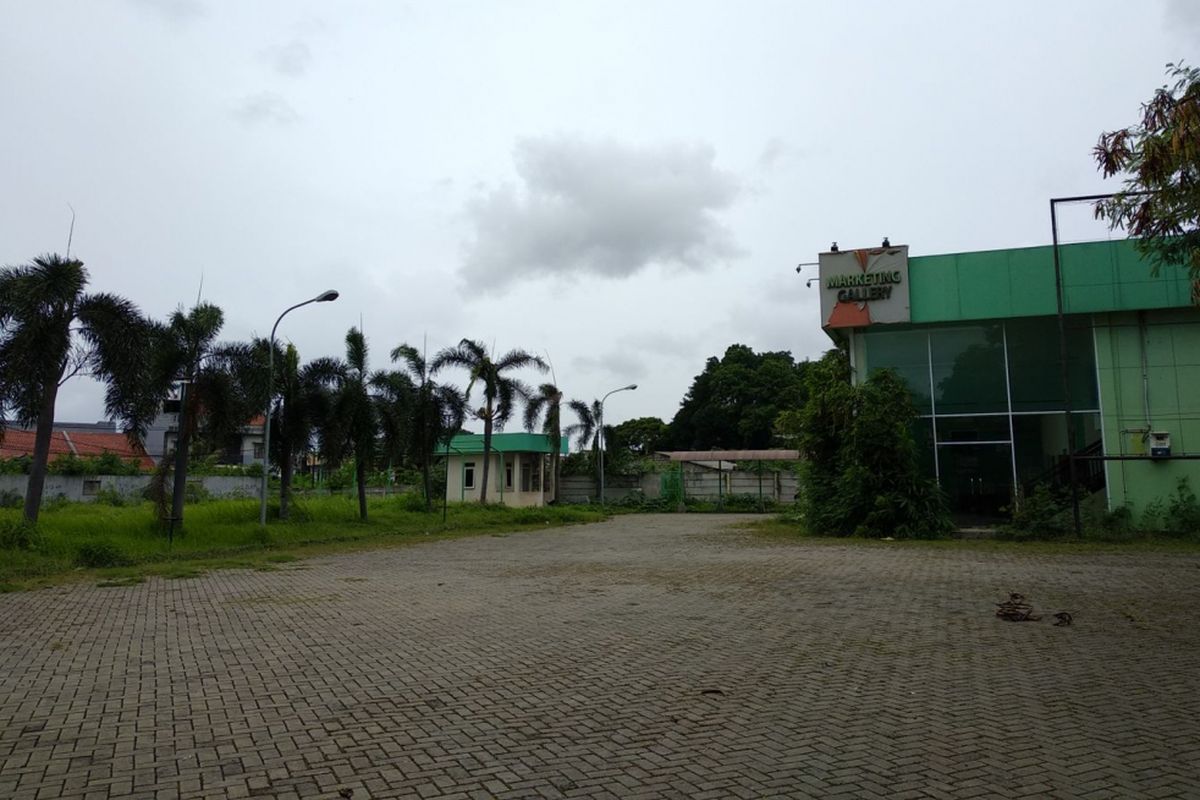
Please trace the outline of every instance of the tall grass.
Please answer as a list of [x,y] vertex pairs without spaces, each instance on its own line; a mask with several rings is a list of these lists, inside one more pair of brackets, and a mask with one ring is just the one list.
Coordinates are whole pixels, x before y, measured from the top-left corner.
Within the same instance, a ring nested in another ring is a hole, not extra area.
[[510,531],[601,520],[602,512],[581,507],[511,508],[503,506],[451,505],[444,524],[440,512],[412,511],[403,496],[368,498],[368,522],[358,521],[356,500],[351,497],[331,496],[305,499],[294,504],[291,521],[272,520],[265,530],[258,524],[259,503],[252,499],[213,500],[187,506],[183,528],[177,529],[171,542],[155,519],[152,503],[118,506],[99,504],[66,504],[44,509],[35,533],[18,537],[11,534],[21,529],[21,512],[16,509],[0,509],[0,587],[19,588],[62,577],[82,566],[125,565],[151,565],[164,562],[193,561],[232,556],[278,554],[289,549],[344,543],[385,544],[472,533]]

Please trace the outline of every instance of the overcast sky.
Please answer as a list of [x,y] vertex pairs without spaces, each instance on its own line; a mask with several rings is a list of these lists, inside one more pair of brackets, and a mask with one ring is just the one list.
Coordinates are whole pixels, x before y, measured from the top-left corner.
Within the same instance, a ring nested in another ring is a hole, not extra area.
[[[1172,61],[1200,62],[1200,2],[720,2],[342,2],[175,0],[0,0],[0,264],[19,264],[42,252],[65,251],[72,206],[77,216],[71,253],[85,261],[95,289],[123,293],[158,319],[202,296],[225,309],[227,340],[266,334],[280,310],[331,287],[342,299],[294,311],[279,328],[305,358],[342,353],[345,330],[362,322],[377,368],[401,341],[438,349],[470,336],[502,352],[517,346],[549,356],[567,396],[588,400],[632,381],[641,388],[609,399],[608,421],[651,414],[669,420],[703,361],[735,342],[812,358],[826,348],[816,294],[793,269],[836,240],[844,247],[875,245],[885,234],[917,255],[1048,243],[1048,197],[1112,190],[1097,174],[1089,153],[1101,131],[1131,124]],[[90,422],[103,416],[99,387],[77,378],[60,393],[59,419]],[[1095,233],[1080,214],[1065,230],[1067,238]]]

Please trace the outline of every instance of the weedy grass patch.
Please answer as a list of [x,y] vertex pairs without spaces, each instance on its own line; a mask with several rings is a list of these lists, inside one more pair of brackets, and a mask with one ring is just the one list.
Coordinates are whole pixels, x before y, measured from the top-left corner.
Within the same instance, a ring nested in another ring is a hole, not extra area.
[[440,508],[430,514],[397,496],[368,498],[368,521],[359,521],[356,500],[351,497],[332,496],[296,500],[294,520],[277,520],[277,507],[266,531],[258,523],[259,503],[253,499],[208,500],[187,506],[184,523],[170,537],[155,517],[154,505],[148,502],[121,505],[70,503],[44,508],[35,530],[23,527],[20,509],[0,508],[0,548],[0,588],[10,591],[76,580],[98,580],[105,586],[127,585],[121,581],[152,575],[173,579],[193,578],[213,569],[297,569],[294,560],[344,550],[391,546],[474,534],[501,533],[599,521],[607,517],[602,510],[581,507],[512,508],[496,505],[451,504],[444,523]]

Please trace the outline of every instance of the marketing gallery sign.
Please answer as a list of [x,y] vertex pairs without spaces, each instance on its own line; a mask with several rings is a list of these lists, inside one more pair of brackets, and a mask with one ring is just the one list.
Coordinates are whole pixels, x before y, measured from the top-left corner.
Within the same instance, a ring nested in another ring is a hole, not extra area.
[[862,327],[880,323],[901,323],[910,321],[908,246],[890,246],[886,247],[822,253],[819,257],[819,275],[821,290],[821,310],[824,328]]

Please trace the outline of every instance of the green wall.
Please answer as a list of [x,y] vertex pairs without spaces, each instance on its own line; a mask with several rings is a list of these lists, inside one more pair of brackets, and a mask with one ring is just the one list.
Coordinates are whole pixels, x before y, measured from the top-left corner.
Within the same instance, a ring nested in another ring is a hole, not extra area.
[[[1171,433],[1172,454],[1200,454],[1200,310],[1190,308],[1147,312],[1141,325],[1137,313],[1098,314],[1094,317],[1097,359],[1106,452],[1111,455],[1136,455],[1149,454],[1142,435],[1147,423],[1141,348],[1144,342],[1148,385],[1150,427],[1154,430]],[[1114,461],[1107,464],[1110,507],[1127,503],[1138,511],[1149,501],[1173,493],[1178,479],[1187,475],[1192,489],[1200,493],[1200,461]]]
[[[910,258],[910,296],[912,324],[1053,315],[1056,311],[1052,246],[1023,248]],[[1063,273],[1064,309],[1068,314],[1182,307],[1190,305],[1190,283],[1184,270],[1165,271],[1157,277],[1151,276],[1149,264],[1142,259],[1131,240],[1060,245],[1060,261]]]

